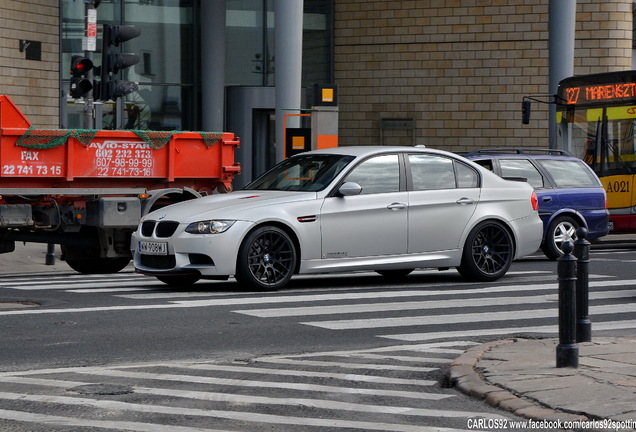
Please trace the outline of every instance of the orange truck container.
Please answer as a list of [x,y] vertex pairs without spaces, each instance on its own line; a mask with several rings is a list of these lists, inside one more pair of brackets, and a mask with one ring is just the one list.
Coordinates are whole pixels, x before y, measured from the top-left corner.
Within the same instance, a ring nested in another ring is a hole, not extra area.
[[0,253],[13,252],[17,240],[61,245],[64,258],[73,270],[85,273],[108,273],[120,271],[130,260],[130,235],[136,228],[141,216],[159,207],[209,194],[215,190],[222,192],[231,190],[233,177],[241,171],[234,159],[234,152],[240,141],[233,133],[111,130],[66,130],[36,129],[8,97],[0,94]]

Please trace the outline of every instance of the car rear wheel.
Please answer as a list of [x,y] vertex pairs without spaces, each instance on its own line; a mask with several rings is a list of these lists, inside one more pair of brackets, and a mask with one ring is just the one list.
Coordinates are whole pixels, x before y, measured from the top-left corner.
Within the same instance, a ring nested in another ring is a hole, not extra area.
[[551,260],[557,260],[562,254],[562,246],[564,242],[576,240],[576,230],[581,226],[573,217],[563,215],[556,218],[551,222],[547,230],[542,249],[543,253]]
[[287,284],[293,275],[296,263],[296,250],[293,242],[287,233],[281,229],[273,226],[265,226],[257,229],[248,234],[239,249],[236,273],[235,277],[240,284],[249,288],[264,291],[280,289]]
[[485,221],[476,226],[469,234],[463,249],[462,260],[461,265],[457,268],[461,275],[469,279],[477,281],[493,281],[498,279],[506,273],[510,267],[514,257],[512,237],[507,229],[501,223],[494,221]]

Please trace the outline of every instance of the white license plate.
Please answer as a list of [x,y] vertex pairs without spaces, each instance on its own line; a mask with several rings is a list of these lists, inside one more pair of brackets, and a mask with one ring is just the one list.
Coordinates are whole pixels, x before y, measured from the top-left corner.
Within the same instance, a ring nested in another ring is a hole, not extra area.
[[149,255],[167,255],[168,253],[167,247],[167,243],[160,242],[156,242],[138,241],[138,249],[139,253]]

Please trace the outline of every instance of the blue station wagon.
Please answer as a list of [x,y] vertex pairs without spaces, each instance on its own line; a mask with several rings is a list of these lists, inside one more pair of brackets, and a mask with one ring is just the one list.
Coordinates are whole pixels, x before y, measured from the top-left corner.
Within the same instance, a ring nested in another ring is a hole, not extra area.
[[539,214],[544,224],[544,233],[541,249],[549,259],[556,260],[562,253],[561,248],[562,242],[576,239],[575,230],[582,226],[588,229],[587,239],[591,240],[607,235],[609,231],[609,215],[605,191],[596,174],[581,160],[562,150],[544,149],[504,149],[495,148],[479,150],[462,155],[504,178],[526,181],[534,188],[539,200]]

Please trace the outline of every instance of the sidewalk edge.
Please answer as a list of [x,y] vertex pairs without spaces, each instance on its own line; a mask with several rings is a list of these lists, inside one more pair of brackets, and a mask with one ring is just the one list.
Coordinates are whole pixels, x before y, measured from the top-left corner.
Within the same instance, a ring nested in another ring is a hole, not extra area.
[[528,419],[541,420],[583,421],[590,420],[586,415],[570,413],[541,405],[536,401],[517,396],[508,390],[489,383],[483,377],[476,369],[479,359],[486,353],[494,348],[516,342],[516,339],[507,339],[487,343],[470,348],[454,360],[450,367],[449,377],[452,386],[457,388],[463,393],[477,399],[485,401],[489,405]]

